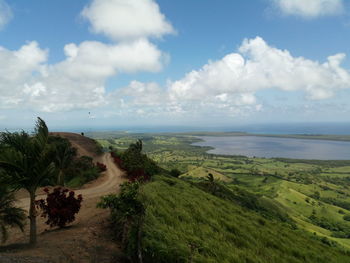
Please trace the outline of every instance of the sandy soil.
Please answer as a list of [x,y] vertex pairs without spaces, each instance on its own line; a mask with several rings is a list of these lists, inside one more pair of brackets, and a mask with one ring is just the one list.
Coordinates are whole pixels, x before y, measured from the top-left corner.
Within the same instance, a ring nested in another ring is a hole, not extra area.
[[[86,185],[81,189],[74,191],[78,194],[82,194],[83,198],[82,206],[75,222],[70,226],[64,229],[50,229],[45,223],[43,218],[38,217],[38,245],[34,248],[29,248],[26,243],[28,242],[28,225],[23,233],[15,229],[11,230],[10,237],[6,244],[0,247],[0,262],[89,262],[126,262],[117,243],[113,239],[112,233],[109,227],[109,211],[96,208],[96,204],[100,199],[100,197],[109,193],[115,193],[119,191],[119,185],[126,180],[122,171],[114,164],[110,155],[106,153],[100,156],[96,156],[93,151],[85,145],[86,139],[80,141],[74,140],[73,146],[78,148],[78,152],[83,155],[88,155],[94,158],[94,161],[99,161],[107,165],[107,171],[96,180]],[[29,199],[23,190],[18,195],[18,205],[27,210],[29,207]],[[37,194],[37,200],[43,197],[41,188]],[[77,135],[80,140],[82,136]]]

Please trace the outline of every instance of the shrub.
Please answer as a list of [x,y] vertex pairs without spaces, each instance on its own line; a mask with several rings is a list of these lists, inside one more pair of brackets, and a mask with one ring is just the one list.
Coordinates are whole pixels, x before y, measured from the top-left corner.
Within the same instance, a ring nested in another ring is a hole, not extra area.
[[94,167],[94,168],[84,171],[81,172],[81,176],[83,177],[85,182],[84,183],[91,181],[97,178],[98,178],[99,174],[98,168]]
[[1,174],[0,175],[0,243],[6,241],[8,237],[8,227],[13,227],[15,226],[20,228],[23,233],[24,223],[26,218],[24,210],[15,206],[15,197],[13,192],[5,185],[5,181],[2,181]]
[[121,242],[128,255],[135,259],[136,254],[135,252],[140,241],[140,237],[142,221],[145,212],[145,208],[142,202],[138,199],[140,184],[140,182],[136,181],[134,182],[126,182],[121,185],[121,189],[119,195],[112,194],[102,197],[100,201],[97,206],[101,208],[109,208],[111,211],[111,216],[112,224],[114,227],[114,232],[116,236]]
[[177,169],[173,169],[170,171],[170,175],[177,178],[181,175],[181,172]]
[[70,187],[79,187],[84,184],[88,182],[97,178],[98,178],[100,172],[100,168],[96,165],[93,163],[93,159],[91,157],[85,156],[81,156],[83,157],[76,158],[65,172],[66,173],[65,178],[66,185]]
[[160,172],[159,166],[151,159],[147,155],[142,153],[142,141],[138,140],[136,143],[130,144],[129,148],[122,153],[115,151],[111,151],[111,155],[116,165],[120,168],[126,171],[128,177],[130,181],[146,181],[150,179],[150,177]]
[[56,187],[51,194],[47,188],[44,189],[47,195],[46,200],[42,199],[36,201],[36,206],[42,210],[42,217],[47,218],[46,224],[50,225],[50,227],[57,226],[61,228],[75,220],[75,215],[79,212],[83,198],[79,194],[76,198],[74,192],[60,187]]
[[119,168],[123,169],[122,161],[120,157],[116,152],[112,151],[111,152],[111,157],[112,157],[114,162]]
[[350,215],[348,214],[346,215],[344,215],[343,218],[344,220],[349,221],[350,221]]
[[98,162],[97,161],[96,165],[98,169],[99,172],[105,172],[107,170],[107,166],[105,164]]

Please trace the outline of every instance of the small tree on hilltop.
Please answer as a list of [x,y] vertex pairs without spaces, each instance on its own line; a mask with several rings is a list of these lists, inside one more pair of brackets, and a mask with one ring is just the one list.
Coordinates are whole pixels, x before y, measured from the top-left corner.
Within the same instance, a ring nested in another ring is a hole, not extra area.
[[46,200],[43,199],[36,201],[36,204],[43,212],[41,216],[47,219],[46,223],[51,227],[57,226],[61,228],[74,221],[75,220],[75,216],[79,211],[81,207],[81,203],[83,199],[81,195],[75,196],[75,192],[59,187],[54,189],[51,194],[47,188],[44,189],[47,195]]

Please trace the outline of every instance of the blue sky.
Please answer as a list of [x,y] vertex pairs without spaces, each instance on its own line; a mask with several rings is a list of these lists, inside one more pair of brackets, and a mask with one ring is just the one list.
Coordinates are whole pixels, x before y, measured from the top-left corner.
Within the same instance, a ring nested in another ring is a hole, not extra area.
[[192,0],[103,0],[81,1],[60,0],[46,1],[0,0],[0,129],[31,126],[37,116],[43,117],[51,127],[119,127],[169,125],[196,126],[230,126],[253,123],[304,122],[349,122],[350,76],[350,44],[350,2],[340,0],[219,0]]

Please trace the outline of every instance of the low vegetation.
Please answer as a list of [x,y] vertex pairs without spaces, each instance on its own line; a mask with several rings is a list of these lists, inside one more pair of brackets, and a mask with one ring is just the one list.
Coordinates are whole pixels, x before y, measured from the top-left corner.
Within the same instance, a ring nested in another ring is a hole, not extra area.
[[143,144],[141,140],[139,140],[135,143],[132,143],[127,149],[123,151],[119,151],[113,147],[111,153],[115,163],[122,169],[126,171],[128,178],[132,181],[141,180],[145,181],[150,180],[151,176],[161,171],[160,167],[151,159],[147,155],[142,152],[143,148]]
[[106,171],[106,166],[102,163],[97,162],[95,165],[92,158],[88,156],[77,156],[77,150],[73,147],[68,139],[59,136],[53,135],[49,135],[49,144],[51,148],[51,157],[55,164],[56,169],[55,176],[51,178],[52,179],[45,184],[48,185],[56,185],[67,186],[72,188],[76,188],[80,187],[86,183],[95,179],[99,176],[100,173]]
[[8,237],[8,227],[19,227],[23,232],[25,213],[22,209],[15,207],[15,201],[14,194],[5,183],[0,181],[0,241],[5,242]]
[[138,197],[141,183],[137,181],[122,183],[120,193],[119,195],[112,194],[101,198],[101,202],[97,204],[99,208],[109,208],[111,213],[111,221],[115,236],[121,243],[124,249],[131,259],[135,260],[136,262],[141,260],[141,231],[145,211],[145,207]]
[[74,191],[69,191],[68,189],[57,187],[50,193],[49,189],[45,187],[44,191],[47,195],[46,199],[41,199],[36,201],[36,205],[42,212],[41,216],[47,219],[45,223],[51,227],[56,227],[62,228],[75,220],[75,215],[79,212],[81,205],[83,199],[81,194],[76,197]]

